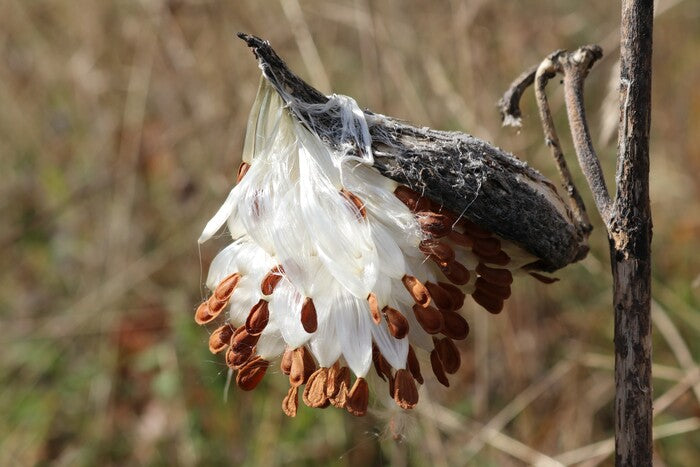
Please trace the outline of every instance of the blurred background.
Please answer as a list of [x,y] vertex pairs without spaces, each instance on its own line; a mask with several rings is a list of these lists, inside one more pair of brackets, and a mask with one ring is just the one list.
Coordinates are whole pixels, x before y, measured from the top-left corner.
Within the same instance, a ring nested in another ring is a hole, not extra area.
[[[371,415],[359,419],[339,410],[301,410],[290,420],[279,409],[288,384],[275,365],[256,392],[245,393],[232,386],[225,400],[226,365],[207,351],[208,332],[193,323],[193,311],[203,296],[203,272],[224,240],[198,247],[195,239],[230,190],[239,161],[247,117],[258,84],[259,70],[250,52],[233,34],[240,30],[267,38],[292,68],[323,92],[353,95],[361,106],[422,125],[470,132],[513,152],[556,181],[556,170],[544,145],[531,90],[524,97],[524,129],[501,129],[495,103],[513,78],[553,50],[594,42],[603,45],[606,56],[593,70],[586,86],[589,117],[609,183],[613,181],[616,149],[619,4],[607,0],[519,1],[498,0],[274,1],[141,0],[103,1],[1,0],[0,11],[0,269],[0,465],[526,465],[612,465],[613,403],[611,283],[606,239],[587,190],[582,190],[596,226],[590,257],[557,273],[561,281],[548,286],[529,279],[516,284],[502,315],[492,317],[469,301],[464,310],[473,332],[460,346],[464,363],[448,390],[429,380],[417,410],[406,414],[373,402]],[[700,2],[693,0],[658,0],[654,57],[651,182],[654,223],[654,386],[657,465],[700,465],[700,256],[698,240],[700,233]],[[548,88],[567,155],[573,161],[558,82]]]

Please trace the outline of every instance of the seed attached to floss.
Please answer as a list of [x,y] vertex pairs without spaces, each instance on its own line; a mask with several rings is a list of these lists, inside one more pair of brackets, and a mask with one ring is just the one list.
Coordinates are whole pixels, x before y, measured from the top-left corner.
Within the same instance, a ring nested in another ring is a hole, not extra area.
[[430,282],[426,282],[425,285],[434,303],[439,309],[446,310],[453,310],[454,307],[451,296],[444,288],[437,284]]
[[430,239],[431,240],[423,240],[419,246],[420,251],[434,259],[439,263],[445,263],[454,260],[455,256],[454,250],[448,245],[439,241]]
[[220,283],[216,288],[213,295],[220,301],[228,301],[235,290],[239,282],[241,277],[239,273],[235,273],[230,275],[220,282]]
[[281,359],[280,366],[282,373],[288,376],[290,373],[292,365],[292,360],[293,350],[289,348],[285,350]]
[[495,297],[481,289],[477,289],[472,293],[472,297],[475,301],[477,303],[489,312],[489,313],[496,314],[500,313],[503,309],[504,303],[503,299]]
[[[348,367],[340,367],[338,371],[333,373],[334,377],[332,386],[329,382],[327,390],[328,397],[334,407],[343,408],[346,406],[350,388],[350,371]],[[329,378],[330,380],[330,373]]]
[[272,295],[277,284],[281,281],[284,270],[280,264],[271,269],[268,273],[263,279],[261,283],[261,292],[265,295]]
[[478,277],[475,283],[476,290],[480,290],[489,295],[495,298],[500,298],[498,299],[504,300],[509,298],[511,294],[511,290],[510,286],[502,286],[490,283],[485,280],[481,277]]
[[208,305],[208,301],[203,301],[198,307],[195,313],[195,322],[200,325],[206,324],[215,318],[211,313]]
[[448,235],[448,238],[456,244],[463,247],[471,249],[474,244],[474,239],[466,234],[459,232],[455,230],[451,230]]
[[510,286],[513,280],[511,272],[507,269],[490,268],[482,263],[479,263],[476,268],[476,272],[488,282],[492,284],[503,286]]
[[445,267],[441,267],[443,274],[453,283],[457,285],[464,285],[468,283],[470,278],[470,274],[467,268],[458,261],[450,261]]
[[421,373],[420,364],[415,353],[413,346],[409,345],[408,353],[407,358],[407,366],[413,377],[419,384],[423,384],[424,380]]
[[419,305],[423,307],[429,307],[431,298],[428,290],[423,283],[419,281],[416,277],[409,275],[405,275],[402,277],[402,281],[405,287],[411,295],[415,302]]
[[429,334],[437,334],[444,328],[444,322],[443,315],[441,311],[431,306],[427,308],[422,307],[416,304],[413,307],[414,314],[417,320],[425,332]]
[[430,211],[421,211],[416,214],[416,217],[423,231],[435,238],[440,238],[448,235],[451,230],[451,223],[449,218],[442,214]]
[[457,372],[461,364],[461,356],[458,349],[453,341],[448,337],[440,339],[434,339],[434,345],[444,369],[447,374],[453,374]]
[[341,191],[342,196],[351,204],[353,205],[359,214],[359,217],[366,219],[367,215],[365,206],[363,202],[353,193],[343,188]]
[[295,417],[297,413],[298,409],[298,386],[291,386],[289,389],[287,394],[282,403],[282,409],[285,414],[290,417]]
[[458,311],[463,307],[466,295],[463,291],[454,285],[446,282],[438,282],[438,285],[449,293],[453,303],[452,311]]
[[469,330],[469,326],[467,322],[459,313],[452,311],[441,311],[444,323],[441,333],[448,337],[455,340],[464,340],[468,336]]
[[301,322],[304,329],[307,333],[314,333],[317,329],[317,315],[313,300],[310,297],[306,297],[301,309]]
[[372,354],[373,362],[375,369],[378,375],[382,380],[387,381],[387,377],[391,381],[392,375],[392,369],[390,365],[383,356],[379,350],[376,345],[373,345],[373,350]]
[[387,321],[389,331],[392,336],[397,339],[403,339],[408,334],[409,328],[408,322],[401,312],[391,307],[387,306],[382,310]]
[[431,367],[436,378],[440,383],[446,387],[449,387],[449,381],[445,373],[443,365],[441,361],[438,353],[436,349],[433,349],[430,354]]
[[250,164],[249,164],[245,162],[241,162],[238,169],[237,178],[236,183],[240,183],[243,178],[250,168]]
[[394,192],[395,196],[409,208],[410,210],[415,212],[429,209],[431,203],[426,198],[421,196],[416,192],[405,186],[399,185]]
[[258,336],[263,332],[269,321],[269,302],[263,299],[261,299],[251,310],[245,324],[246,331],[252,336]]
[[353,386],[347,395],[346,408],[351,414],[358,416],[362,416],[366,414],[369,400],[369,390],[367,382],[364,378],[358,376]]
[[381,321],[381,316],[376,295],[374,293],[370,293],[367,298],[368,303],[372,318],[374,324],[379,325]]
[[242,390],[247,391],[253,390],[262,380],[270,363],[260,357],[256,357],[247,363],[240,369],[236,378],[236,383]]
[[394,386],[393,397],[397,404],[403,409],[413,409],[418,402],[418,392],[414,378],[408,370],[404,369],[398,369],[394,378]]
[[209,344],[209,348],[210,352],[214,354],[218,353],[224,349],[228,346],[231,338],[235,330],[231,325],[227,323],[218,328],[210,335]]
[[326,389],[328,377],[328,368],[319,368],[310,376],[306,384],[302,397],[306,405],[313,408],[321,408],[328,404],[328,398],[326,394]]

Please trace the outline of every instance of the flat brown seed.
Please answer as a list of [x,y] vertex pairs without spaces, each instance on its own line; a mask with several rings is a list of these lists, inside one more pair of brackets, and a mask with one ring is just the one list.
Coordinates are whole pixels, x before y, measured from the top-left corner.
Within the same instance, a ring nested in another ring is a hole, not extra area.
[[230,347],[234,352],[238,353],[242,353],[251,352],[257,343],[260,335],[252,335],[248,333],[244,326],[240,327],[233,335],[230,342]]
[[350,371],[348,367],[341,367],[335,377],[335,382],[333,391],[336,393],[332,396],[329,396],[329,399],[333,405],[338,408],[344,408],[346,405],[350,387]]
[[228,301],[235,290],[239,282],[241,277],[239,273],[235,273],[230,275],[220,282],[214,291],[214,295],[218,300],[226,302]]
[[200,325],[205,324],[213,320],[216,316],[211,313],[209,309],[208,301],[203,301],[198,307],[195,313],[195,322]]
[[458,232],[458,231],[453,230],[448,234],[448,238],[456,244],[463,247],[468,248],[472,248],[474,244],[474,239],[467,234]]
[[369,399],[369,388],[365,379],[359,376],[355,381],[355,382],[352,388],[348,393],[347,400],[345,405],[348,412],[356,416],[364,416],[367,411]]
[[448,310],[454,310],[454,305],[451,296],[449,292],[439,285],[431,282],[426,282],[425,285],[434,303],[439,309]]
[[511,294],[511,290],[510,286],[502,286],[493,284],[488,282],[481,277],[478,277],[475,283],[475,289],[480,290],[489,295],[495,298],[499,299],[504,300],[509,298]]
[[434,240],[423,240],[419,246],[419,250],[425,254],[435,258],[437,262],[448,262],[454,260],[455,256],[454,250],[447,244]]
[[236,379],[236,383],[242,390],[249,391],[254,389],[262,380],[270,363],[260,357],[256,357],[244,365],[238,372]]
[[218,316],[228,303],[228,300],[219,300],[216,296],[212,295],[207,301],[210,315],[214,318]]
[[307,333],[314,333],[317,329],[317,315],[314,303],[312,299],[308,297],[306,297],[301,309],[301,322],[304,329]]
[[298,388],[299,387],[295,386],[290,387],[286,396],[283,400],[282,405],[282,409],[285,414],[290,417],[295,417],[297,413],[298,409]]
[[262,298],[250,311],[245,324],[246,331],[253,336],[258,336],[263,332],[269,321],[269,303]]
[[557,278],[550,277],[534,272],[530,272],[529,275],[530,275],[539,281],[546,284],[550,284],[559,281],[559,279]]
[[315,370],[316,372],[316,363],[311,353],[307,347],[302,347],[302,356],[304,364],[304,384]]
[[211,333],[209,340],[209,348],[210,352],[214,354],[218,353],[227,347],[235,330],[231,325],[227,323],[221,326]]
[[422,282],[415,277],[410,275],[405,275],[402,277],[402,281],[405,287],[416,303],[417,304],[423,307],[428,307],[430,304],[431,298],[428,290]]
[[480,227],[471,221],[465,219],[464,223],[464,227],[465,233],[472,237],[481,238],[489,238],[492,234],[488,231]]
[[280,368],[283,374],[288,376],[291,371],[293,350],[288,348],[287,348],[283,354],[280,363]]
[[490,313],[495,314],[500,313],[503,309],[504,303],[504,299],[495,297],[481,289],[476,289],[472,294],[472,298],[480,305]]
[[441,333],[448,337],[455,340],[465,340],[469,333],[469,326],[467,322],[459,313],[452,311],[445,311],[440,313],[442,313],[444,323]]
[[398,369],[394,378],[394,386],[393,397],[397,404],[403,409],[411,409],[415,407],[418,402],[418,392],[414,378],[408,370],[404,369]]
[[340,381],[338,379],[340,372],[340,367],[337,361],[328,369],[328,378],[326,388],[326,396],[329,398],[333,398],[337,393],[339,386]]
[[416,213],[416,217],[423,231],[427,233],[434,238],[440,238],[448,235],[451,230],[451,223],[449,217],[442,214],[430,211],[422,211]]
[[470,278],[470,274],[467,268],[458,261],[454,261],[447,263],[447,265],[441,268],[444,275],[453,283],[457,285],[464,285],[468,283]]
[[491,268],[487,266],[486,267],[483,263],[479,263],[476,268],[476,272],[486,281],[496,285],[505,286],[509,286],[513,282],[512,274],[509,269],[505,269]]
[[429,208],[430,202],[426,198],[422,197],[416,192],[405,186],[401,185],[395,189],[394,193],[397,198],[402,202],[411,210],[415,212],[423,210]]
[[375,369],[378,375],[382,380],[387,381],[387,377],[390,381],[392,377],[392,369],[390,365],[383,356],[376,345],[373,344],[373,350],[372,354],[373,362]]
[[419,384],[423,384],[424,380],[421,373],[420,364],[415,353],[413,346],[409,345],[407,359],[407,366],[409,370],[414,378]]
[[507,266],[510,262],[511,258],[502,250],[493,256],[480,256],[481,260],[485,263],[492,264],[500,266]]
[[435,334],[441,332],[444,325],[443,315],[440,310],[433,307],[424,308],[418,305],[413,305],[413,311],[417,320],[425,332],[429,334]]
[[473,252],[478,255],[487,257],[491,256],[495,256],[501,250],[501,246],[500,241],[496,238],[476,238],[473,248]]
[[271,269],[263,279],[261,283],[261,292],[265,295],[271,295],[277,285],[283,277],[283,270],[282,266],[278,265]]
[[454,285],[446,282],[438,282],[438,285],[448,292],[450,294],[453,304],[453,311],[458,311],[463,307],[466,295],[463,291]]
[[433,349],[430,354],[431,367],[438,381],[446,387],[449,387],[449,381],[445,373],[444,368],[441,361],[436,349]]
[[434,339],[434,345],[444,369],[447,374],[453,374],[457,372],[461,364],[461,354],[451,338],[446,337],[441,339]]
[[326,387],[328,379],[328,368],[323,368],[323,367],[316,370],[309,378],[304,389],[302,397],[306,405],[313,408],[321,408],[328,404],[328,398],[326,394]]
[[251,165],[245,162],[241,162],[238,169],[237,178],[237,183],[241,183],[240,182],[243,178],[249,169]]
[[381,316],[376,296],[374,293],[370,293],[367,298],[373,322],[377,325],[379,325],[381,321]]
[[367,215],[364,203],[360,199],[357,195],[345,189],[341,189],[341,193],[344,198],[352,205],[353,205],[359,215],[358,218],[366,218]]
[[391,307],[387,306],[382,310],[386,318],[390,334],[397,339],[403,339],[408,334],[409,328],[408,322],[401,312]]

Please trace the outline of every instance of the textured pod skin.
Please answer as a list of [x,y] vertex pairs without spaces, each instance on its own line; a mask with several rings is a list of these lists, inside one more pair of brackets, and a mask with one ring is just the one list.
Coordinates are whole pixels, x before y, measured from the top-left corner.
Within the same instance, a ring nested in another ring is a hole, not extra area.
[[[417,128],[392,118],[364,110],[370,135],[375,168],[383,175],[407,186],[489,231],[516,244],[538,258],[527,268],[551,272],[585,257],[588,251],[586,228],[576,220],[566,201],[559,196],[554,185],[541,174],[516,157],[484,141],[464,133],[439,131],[426,128]],[[267,42],[254,36],[238,34],[253,50],[265,77],[278,91],[296,117],[328,144],[336,147],[343,143],[347,144],[334,129],[338,127],[338,120],[330,113],[325,119],[317,114],[311,119],[304,111],[312,104],[326,104],[329,99],[292,73]]]

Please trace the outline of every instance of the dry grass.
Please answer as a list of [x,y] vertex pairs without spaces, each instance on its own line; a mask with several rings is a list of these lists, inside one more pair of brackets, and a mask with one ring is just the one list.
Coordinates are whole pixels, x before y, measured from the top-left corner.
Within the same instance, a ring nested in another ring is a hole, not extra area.
[[[301,409],[296,419],[285,419],[280,410],[285,380],[273,373],[253,395],[233,389],[224,403],[225,366],[207,353],[205,333],[190,318],[202,292],[200,255],[195,244],[201,228],[228,190],[238,161],[246,119],[260,73],[247,49],[233,35],[240,30],[268,37],[293,68],[322,90],[354,95],[362,106],[436,128],[467,130],[518,154],[554,178],[555,171],[542,142],[531,94],[526,95],[525,128],[518,134],[500,127],[494,104],[512,78],[551,50],[599,41],[607,46],[608,57],[593,71],[587,88],[590,116],[609,137],[599,149],[610,180],[614,171],[615,84],[617,6],[605,0],[516,2],[496,1],[250,1],[222,2],[202,0],[85,2],[6,0],[0,3],[0,156],[1,264],[0,289],[0,465],[56,464],[433,465],[586,465],[611,464],[613,414],[611,293],[605,238],[597,228],[590,258],[559,273],[562,282],[548,286],[532,282],[517,284],[505,312],[495,318],[474,307],[465,309],[474,331],[461,348],[465,364],[449,390],[428,383],[419,410],[406,416],[377,402],[372,415],[358,420],[338,411]],[[656,37],[652,142],[654,242],[656,454],[659,465],[697,465],[700,461],[700,313],[700,252],[700,131],[699,2],[660,0]],[[200,253],[205,266],[218,247],[210,244]],[[560,89],[552,85],[552,103],[561,106]]]

